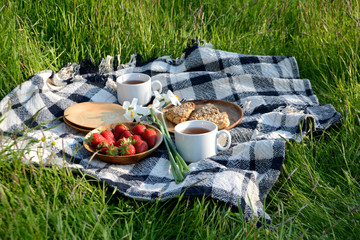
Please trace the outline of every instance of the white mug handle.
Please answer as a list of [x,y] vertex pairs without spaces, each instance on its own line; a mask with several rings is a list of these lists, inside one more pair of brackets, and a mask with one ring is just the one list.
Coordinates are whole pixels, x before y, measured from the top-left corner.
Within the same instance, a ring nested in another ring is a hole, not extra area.
[[224,147],[222,146],[218,143],[217,144],[217,149],[221,151],[223,151],[229,148],[231,144],[231,136],[229,132],[230,131],[225,130],[221,130],[217,132],[216,139],[218,139],[221,134],[224,133],[225,133],[225,134],[227,138],[227,143]]
[[160,81],[156,80],[154,80],[153,82],[152,80],[151,86],[153,91],[158,91],[160,94],[162,91],[162,85]]

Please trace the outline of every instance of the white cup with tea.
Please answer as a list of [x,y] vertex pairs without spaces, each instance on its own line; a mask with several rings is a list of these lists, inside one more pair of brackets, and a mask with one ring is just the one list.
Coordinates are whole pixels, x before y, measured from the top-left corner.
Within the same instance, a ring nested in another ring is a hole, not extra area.
[[[196,162],[203,159],[216,155],[220,151],[226,150],[230,147],[231,143],[231,136],[228,130],[222,130],[218,131],[218,128],[216,124],[212,122],[203,120],[194,120],[192,121],[187,121],[179,124],[175,126],[175,144],[177,149],[179,153],[183,158],[187,162]],[[218,140],[221,135],[224,135],[226,138],[226,142],[225,146],[221,146],[218,141]]]
[[116,79],[117,87],[117,96],[119,102],[122,106],[125,100],[131,102],[133,98],[138,98],[138,105],[147,105],[150,101],[152,96],[152,92],[156,90],[157,91],[162,92],[162,86],[161,82],[157,80],[151,82],[151,77],[145,74],[139,73],[129,73],[121,76]]

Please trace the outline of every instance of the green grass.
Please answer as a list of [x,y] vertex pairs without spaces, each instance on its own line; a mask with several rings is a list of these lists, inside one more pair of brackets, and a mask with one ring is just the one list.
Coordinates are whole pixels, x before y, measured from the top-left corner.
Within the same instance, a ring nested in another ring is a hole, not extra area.
[[256,223],[244,221],[241,211],[223,203],[207,198],[182,198],[159,202],[141,202],[124,197],[105,185],[87,177],[54,167],[38,168],[21,163],[22,150],[14,150],[7,147],[6,141],[1,137],[0,192],[0,239],[67,239],[71,238],[94,239],[244,239],[302,239],[357,239],[360,234],[360,80],[360,38],[360,4],[359,0],[347,1],[210,1],[202,4],[189,1],[119,1],[111,0],[21,1],[1,0],[0,5],[0,97],[2,98],[16,86],[35,73],[47,69],[59,70],[66,62],[75,62],[89,57],[95,62],[107,55],[120,55],[122,64],[128,62],[132,53],[141,53],[145,59],[155,56],[170,55],[174,58],[179,57],[189,40],[197,37],[213,44],[215,48],[247,54],[288,55],[295,56],[299,65],[301,77],[310,79],[314,91],[321,103],[331,103],[344,117],[341,125],[319,136],[308,135],[301,143],[288,143],[283,170],[277,182],[266,199],[265,206],[273,221],[271,227],[256,229]]

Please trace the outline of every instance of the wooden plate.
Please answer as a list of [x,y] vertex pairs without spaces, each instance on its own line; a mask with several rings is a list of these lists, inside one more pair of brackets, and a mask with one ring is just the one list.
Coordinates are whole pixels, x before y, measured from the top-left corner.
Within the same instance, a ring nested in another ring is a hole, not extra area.
[[95,128],[109,124],[114,123],[127,121],[123,115],[125,112],[121,105],[101,102],[85,102],[77,104],[71,106],[64,111],[64,116],[68,122],[81,128],[95,129]]
[[[182,102],[182,103],[189,102],[193,102],[195,105],[195,111],[196,111],[208,103],[212,103],[213,104],[218,108],[219,108],[220,112],[226,112],[228,115],[230,121],[230,125],[225,130],[229,130],[233,128],[241,122],[243,117],[243,112],[241,107],[233,103],[226,101],[222,100],[210,99],[205,99],[203,100],[195,100]],[[175,128],[176,124],[171,122],[165,118],[165,121],[168,128],[168,131],[173,133]],[[170,109],[175,106],[170,106],[166,108],[164,110]]]
[[[147,128],[154,128],[157,134],[156,144],[152,148],[145,152],[129,156],[111,156],[99,153],[95,153],[97,154],[95,156],[105,162],[117,164],[130,164],[138,162],[148,157],[159,147],[163,140],[163,136],[161,132],[158,128],[155,127],[150,125],[144,124]],[[97,152],[95,148],[88,144],[86,140],[90,138],[91,134],[95,132],[100,132],[108,129],[110,130],[114,129],[117,123],[112,123],[114,124],[109,124],[98,128],[93,130],[87,134],[84,138],[84,146],[89,152],[93,153]],[[131,129],[132,127],[136,125],[136,123],[134,122],[122,122],[124,125]]]
[[91,131],[92,130],[94,129],[92,128],[82,128],[82,127],[72,123],[68,121],[65,117],[64,115],[63,118],[63,119],[65,123],[69,126],[82,132],[87,133]]

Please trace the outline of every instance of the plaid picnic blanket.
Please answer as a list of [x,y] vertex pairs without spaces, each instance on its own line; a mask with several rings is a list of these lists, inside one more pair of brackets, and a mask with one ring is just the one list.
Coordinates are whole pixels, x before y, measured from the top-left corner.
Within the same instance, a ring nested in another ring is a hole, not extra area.
[[[95,65],[88,61],[68,64],[58,72],[47,70],[35,74],[8,94],[0,103],[0,109],[3,120],[0,124],[0,130],[10,134],[14,129],[28,137],[21,144],[29,146],[35,150],[24,153],[24,161],[39,164],[53,164],[83,171],[110,185],[126,196],[141,200],[163,200],[182,195],[187,196],[207,196],[241,208],[246,218],[257,218],[271,221],[270,217],[264,210],[264,199],[278,178],[285,156],[286,141],[300,141],[312,125],[315,130],[323,131],[340,121],[341,116],[330,104],[320,105],[308,79],[300,79],[296,58],[284,56],[256,56],[216,50],[211,46],[198,44],[187,47],[182,57],[175,59],[165,56],[142,62],[138,55],[133,56],[129,63],[121,64],[119,57],[108,56]],[[220,99],[239,104],[245,112],[242,122],[230,131],[232,138],[231,148],[215,156],[190,164],[190,169],[183,182],[176,184],[169,169],[168,155],[165,146],[158,148],[152,156],[138,163],[130,165],[116,165],[103,162],[94,158],[90,161],[91,154],[81,147],[84,139],[84,134],[66,125],[61,118],[66,108],[77,103],[91,101],[117,103],[116,86],[115,82],[117,77],[128,72],[138,72],[145,73],[162,82],[164,92],[170,89],[182,99]],[[43,144],[42,137],[45,142],[49,139],[57,143],[39,151],[39,145]]]

